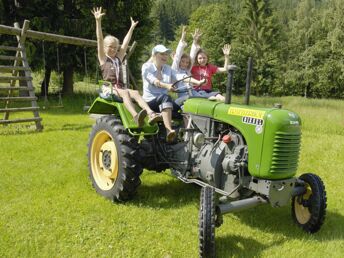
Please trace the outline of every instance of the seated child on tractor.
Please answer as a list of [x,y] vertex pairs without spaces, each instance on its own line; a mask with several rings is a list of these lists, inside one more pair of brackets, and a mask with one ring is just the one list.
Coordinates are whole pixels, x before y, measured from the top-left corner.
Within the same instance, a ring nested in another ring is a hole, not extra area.
[[[198,93],[202,95],[207,96],[212,100],[217,100],[224,101],[225,97],[218,93],[214,95],[214,93],[212,90],[212,76],[217,73],[223,73],[228,71],[229,56],[231,47],[229,44],[225,44],[222,50],[224,54],[225,58],[224,67],[219,67],[215,65],[208,63],[209,59],[208,54],[204,50],[199,47],[199,49],[196,55],[194,64],[191,70],[191,74],[195,79],[200,80],[204,78],[206,79],[206,83],[200,86],[194,86],[194,90],[198,92]],[[199,37],[194,37],[194,44],[199,46],[200,35],[199,33]]]
[[[123,99],[124,104],[133,117],[136,124],[140,127],[142,127],[144,123],[144,119],[148,112],[149,119],[149,123],[152,123],[161,120],[161,116],[152,110],[143,99],[137,90],[125,89],[122,79],[122,73],[121,64],[125,55],[133,32],[139,21],[135,22],[131,17],[131,26],[125,37],[121,46],[119,46],[119,42],[116,37],[109,35],[104,38],[102,33],[101,20],[105,13],[102,12],[102,7],[98,8],[94,8],[92,11],[96,21],[96,30],[97,40],[98,58],[102,74],[104,80],[111,82],[111,87],[104,87],[104,94],[109,94],[112,92]],[[134,99],[142,109],[140,112],[137,112],[131,99]]]
[[[186,99],[190,96],[200,96],[197,91],[192,89],[192,85],[200,86],[207,81],[206,79],[198,80],[192,78],[190,71],[198,49],[196,44],[192,44],[190,55],[184,53],[184,49],[187,45],[185,40],[186,32],[186,26],[182,26],[182,33],[181,38],[176,49],[176,51],[173,57],[172,69],[176,70],[176,76],[177,80],[183,80],[184,77],[186,80],[178,82],[178,98],[174,101],[181,106]],[[197,28],[193,36],[194,38],[199,36],[199,32]]]

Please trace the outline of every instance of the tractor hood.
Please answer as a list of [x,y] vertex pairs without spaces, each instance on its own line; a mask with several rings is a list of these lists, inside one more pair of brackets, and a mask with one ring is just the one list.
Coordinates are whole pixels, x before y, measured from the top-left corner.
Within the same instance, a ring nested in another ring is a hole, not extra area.
[[182,110],[187,113],[191,113],[197,115],[209,117],[226,122],[230,117],[234,117],[238,116],[243,117],[251,117],[259,119],[263,119],[263,118],[266,113],[277,109],[275,108],[264,108],[245,105],[229,104],[225,104],[221,102],[213,101],[203,98],[191,98],[186,101]]
[[184,112],[196,115],[212,118],[216,120],[230,125],[240,131],[244,138],[248,147],[248,168],[251,175],[261,178],[280,179],[291,177],[296,173],[301,136],[301,121],[299,117],[296,113],[285,109],[271,108],[264,108],[245,105],[226,104],[201,98],[193,98],[186,101],[184,105]]

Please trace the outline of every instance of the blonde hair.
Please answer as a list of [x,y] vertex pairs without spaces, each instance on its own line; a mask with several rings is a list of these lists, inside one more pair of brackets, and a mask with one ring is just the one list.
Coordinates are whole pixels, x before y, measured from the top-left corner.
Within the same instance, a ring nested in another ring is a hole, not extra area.
[[[192,68],[191,67],[191,59],[190,55],[189,55],[185,53],[183,53],[180,59],[180,61],[184,58],[185,59],[186,57],[189,61],[189,64],[187,68],[188,69]],[[180,66],[180,64],[177,65]]]
[[117,47],[118,49],[119,45],[119,40],[115,37],[111,35],[107,35],[104,39],[103,42],[104,40],[104,48],[109,46],[113,44],[114,42]]
[[157,53],[152,54],[154,53],[152,53],[150,57],[147,61],[148,62],[152,63],[156,61],[156,57]]

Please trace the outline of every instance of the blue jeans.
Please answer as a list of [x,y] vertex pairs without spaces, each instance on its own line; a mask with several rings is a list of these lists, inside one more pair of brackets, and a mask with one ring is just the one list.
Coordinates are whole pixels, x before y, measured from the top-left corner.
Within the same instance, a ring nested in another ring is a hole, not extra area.
[[181,119],[182,117],[180,113],[179,114],[180,108],[180,106],[175,103],[172,98],[172,97],[166,94],[161,94],[151,101],[147,102],[147,103],[152,110],[156,112],[160,112],[165,109],[170,108],[172,108],[172,118]]

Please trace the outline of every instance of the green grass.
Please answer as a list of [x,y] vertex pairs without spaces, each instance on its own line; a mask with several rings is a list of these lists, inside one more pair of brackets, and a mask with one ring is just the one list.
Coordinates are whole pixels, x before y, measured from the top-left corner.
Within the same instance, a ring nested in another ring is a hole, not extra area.
[[[87,160],[86,156],[88,136],[93,122],[82,110],[84,103],[84,95],[68,99],[64,99],[64,108],[48,108],[40,112],[43,119],[44,131],[40,133],[34,132],[32,126],[15,125],[6,127],[0,127],[0,257],[198,257],[198,216],[199,190],[197,186],[184,184],[170,176],[168,172],[158,174],[146,170],[141,177],[142,183],[134,200],[124,204],[113,203],[99,196],[92,187],[88,175]],[[319,233],[310,235],[303,232],[292,222],[290,207],[272,208],[267,205],[236,213],[225,215],[223,226],[216,230],[216,245],[218,257],[341,257],[344,252],[344,186],[344,102],[337,100],[312,100],[295,97],[281,98],[252,98],[252,104],[270,106],[276,102],[282,103],[283,107],[298,112],[303,120],[303,134],[302,151],[298,173],[313,172],[322,177],[326,186],[328,199],[328,207],[326,221]],[[234,98],[238,103],[242,99]]]

